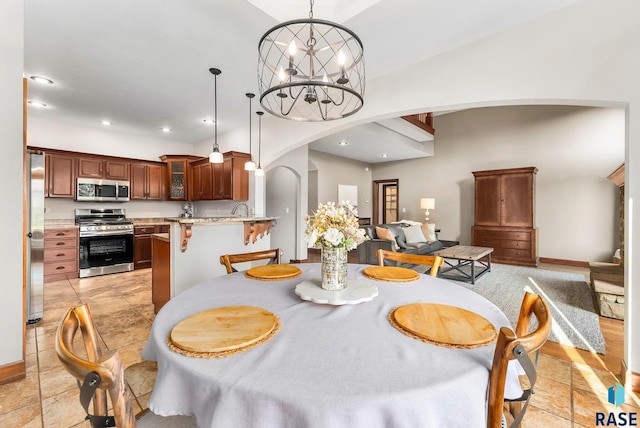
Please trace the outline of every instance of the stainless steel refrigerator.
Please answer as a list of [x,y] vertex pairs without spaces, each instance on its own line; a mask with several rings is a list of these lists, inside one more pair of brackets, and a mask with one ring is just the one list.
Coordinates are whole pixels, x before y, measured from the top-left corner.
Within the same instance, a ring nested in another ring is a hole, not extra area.
[[32,324],[41,320],[43,316],[44,302],[43,277],[44,261],[44,224],[45,202],[44,196],[45,172],[45,155],[31,153],[29,157],[29,177],[27,181],[29,200],[29,206],[27,242],[27,303],[27,323]]

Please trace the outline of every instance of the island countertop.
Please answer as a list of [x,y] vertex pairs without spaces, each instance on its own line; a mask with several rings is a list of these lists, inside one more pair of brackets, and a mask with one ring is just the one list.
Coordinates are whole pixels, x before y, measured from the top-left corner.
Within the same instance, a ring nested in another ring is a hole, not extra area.
[[206,226],[239,225],[244,227],[244,243],[246,246],[250,242],[254,243],[266,233],[268,234],[271,228],[277,224],[277,217],[249,217],[227,216],[215,216],[211,217],[192,217],[190,218],[176,217],[165,218],[166,221],[179,226],[179,237],[180,247],[182,252],[186,251],[190,239],[192,235],[192,228],[194,225],[201,226]]
[[277,217],[247,217],[225,216],[215,216],[211,217],[190,217],[192,218],[175,217],[165,218],[165,221],[170,222],[175,222],[181,224],[189,224],[187,225],[202,224],[204,225],[209,224],[223,223],[244,222],[260,222],[273,221],[277,219]]

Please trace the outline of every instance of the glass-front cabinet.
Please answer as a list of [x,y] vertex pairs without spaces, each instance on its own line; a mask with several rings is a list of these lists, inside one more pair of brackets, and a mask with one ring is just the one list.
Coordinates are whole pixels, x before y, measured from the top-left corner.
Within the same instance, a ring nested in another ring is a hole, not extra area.
[[192,161],[200,158],[195,156],[179,155],[165,155],[160,158],[167,164],[168,188],[168,200],[189,200],[188,163]]

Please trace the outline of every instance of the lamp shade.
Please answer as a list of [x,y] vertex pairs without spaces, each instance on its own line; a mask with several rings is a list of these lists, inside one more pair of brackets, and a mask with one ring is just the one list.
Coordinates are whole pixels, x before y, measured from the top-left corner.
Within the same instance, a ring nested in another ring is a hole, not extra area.
[[421,198],[420,201],[420,208],[423,209],[427,210],[431,209],[435,209],[435,199],[433,198]]

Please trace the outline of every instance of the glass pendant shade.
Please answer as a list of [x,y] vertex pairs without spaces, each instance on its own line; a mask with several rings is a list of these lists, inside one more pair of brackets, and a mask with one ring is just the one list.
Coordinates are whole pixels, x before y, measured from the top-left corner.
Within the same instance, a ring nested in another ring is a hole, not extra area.
[[256,164],[252,160],[248,160],[250,161],[245,162],[244,167],[245,170],[250,171],[255,171],[256,169]]
[[216,146],[211,153],[210,152],[209,159],[210,163],[223,163],[224,159],[222,153],[220,153],[218,148]]
[[260,97],[260,103],[265,110],[278,117],[301,121],[322,121],[339,119],[352,115],[361,109],[364,101],[365,79],[363,44],[355,33],[344,26],[328,21],[313,19],[313,1],[308,19],[301,19],[284,22],[268,30],[259,41],[258,73]]
[[258,176],[264,176],[264,171],[261,166],[258,166],[256,170],[255,171],[255,175]]

